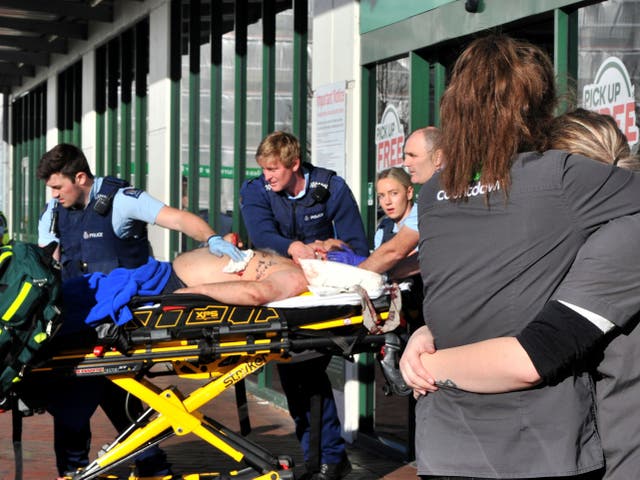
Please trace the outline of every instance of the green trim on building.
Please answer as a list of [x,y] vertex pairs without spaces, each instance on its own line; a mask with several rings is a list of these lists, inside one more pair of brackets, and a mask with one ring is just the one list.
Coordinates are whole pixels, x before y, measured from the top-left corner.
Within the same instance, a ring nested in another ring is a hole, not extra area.
[[495,27],[571,5],[575,8],[594,2],[590,1],[577,2],[569,0],[494,0],[482,2],[482,11],[475,13],[466,12],[462,0],[446,4],[436,9],[412,16],[404,21],[395,23],[361,35],[361,64],[368,64],[403,55],[408,52]]
[[360,0],[360,33],[362,34],[406,19],[410,17],[441,6],[455,0],[404,0],[400,2],[397,0]]
[[[237,207],[240,203],[240,188],[245,178],[244,173],[246,166],[246,144],[247,116],[247,22],[246,14],[247,10],[247,0],[236,0],[235,25],[235,60],[234,83],[234,163],[236,175],[234,175],[233,188],[234,196],[233,205]],[[242,238],[246,237],[244,225],[238,208],[234,208],[232,226],[233,232],[239,232]]]

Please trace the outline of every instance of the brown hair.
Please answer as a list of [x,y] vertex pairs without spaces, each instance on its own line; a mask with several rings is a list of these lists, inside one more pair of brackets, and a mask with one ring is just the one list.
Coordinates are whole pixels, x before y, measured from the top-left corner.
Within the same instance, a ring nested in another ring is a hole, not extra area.
[[615,121],[611,116],[579,108],[557,117],[552,123],[548,138],[548,148],[562,150],[583,155],[601,162],[618,165],[622,162],[632,167],[634,162],[627,140]]
[[515,153],[531,150],[542,150],[548,125],[551,121],[556,103],[556,94],[553,65],[548,55],[537,46],[502,35],[491,35],[475,40],[468,46],[455,63],[449,85],[445,91],[441,102],[442,146],[446,160],[441,177],[441,183],[451,199],[462,199],[475,174],[479,173],[483,185],[499,183],[507,196],[510,183],[510,169]]
[[265,137],[258,146],[255,157],[259,163],[262,158],[279,157],[280,161],[284,167],[289,168],[292,166],[295,159],[300,158],[300,144],[297,138],[293,135],[287,132],[281,131],[274,131]]
[[57,145],[43,155],[37,168],[37,178],[47,181],[51,175],[58,173],[68,177],[74,184],[77,172],[85,172],[89,178],[94,178],[86,158],[82,150],[74,145],[62,143]]

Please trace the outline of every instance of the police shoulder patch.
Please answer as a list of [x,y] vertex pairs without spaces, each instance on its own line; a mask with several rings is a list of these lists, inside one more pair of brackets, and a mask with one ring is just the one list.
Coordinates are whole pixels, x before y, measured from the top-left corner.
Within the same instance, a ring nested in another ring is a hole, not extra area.
[[132,197],[137,198],[142,194],[143,190],[134,188],[126,188],[121,192],[125,195]]

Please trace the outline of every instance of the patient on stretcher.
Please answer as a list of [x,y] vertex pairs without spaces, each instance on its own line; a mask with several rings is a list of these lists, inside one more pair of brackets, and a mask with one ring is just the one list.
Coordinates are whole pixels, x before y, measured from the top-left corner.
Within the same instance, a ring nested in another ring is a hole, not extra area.
[[[181,254],[172,263],[160,262],[150,258],[146,265],[133,269],[118,268],[108,274],[96,273],[67,282],[63,285],[65,329],[77,330],[79,324],[95,325],[110,317],[118,326],[127,323],[133,317],[128,305],[133,296],[149,296],[173,293],[185,293],[205,295],[223,304],[243,306],[256,306],[297,296],[306,291],[310,284],[325,291],[329,286],[346,287],[358,284],[370,292],[382,288],[382,278],[377,274],[353,267],[320,260],[310,260],[302,266],[273,252],[244,250],[245,260],[239,264],[225,257],[212,256],[205,247]],[[82,300],[87,305],[79,305]],[[331,270],[331,266],[339,270]]]
[[[206,295],[226,304],[255,306],[298,295],[307,290],[307,281],[301,268],[292,261],[273,252],[247,250],[243,252],[247,260],[243,269],[237,272],[228,273],[224,270],[230,262],[228,257],[218,257],[210,254],[206,248],[200,248],[182,254],[174,260],[172,274],[183,284],[173,293],[192,293]],[[164,293],[169,293],[165,287]]]

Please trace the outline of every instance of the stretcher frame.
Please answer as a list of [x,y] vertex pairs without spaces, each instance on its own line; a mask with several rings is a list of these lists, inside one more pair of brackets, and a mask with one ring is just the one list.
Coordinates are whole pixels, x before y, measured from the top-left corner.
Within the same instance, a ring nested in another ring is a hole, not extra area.
[[[362,303],[358,305],[300,308],[246,307],[215,304],[209,297],[182,294],[159,297],[134,298],[134,320],[118,330],[110,338],[110,348],[99,346],[89,353],[86,347],[53,353],[43,365],[33,370],[33,375],[48,373],[77,376],[104,376],[149,406],[148,410],[99,454],[87,467],[67,478],[74,480],[87,480],[100,477],[111,469],[132,459],[143,451],[173,436],[194,435],[245,467],[228,472],[186,474],[179,478],[190,480],[217,478],[221,479],[284,480],[294,479],[293,459],[286,455],[277,456],[198,411],[223,392],[270,363],[287,361],[298,352],[309,350],[351,358],[355,353],[379,351],[385,343],[400,344],[395,333],[390,333],[399,325],[400,295],[396,285],[374,302],[361,290]],[[151,381],[155,376],[173,374],[183,378],[208,380],[186,394],[173,387],[161,389]],[[154,367],[172,365],[170,372],[165,369],[158,373]]]

